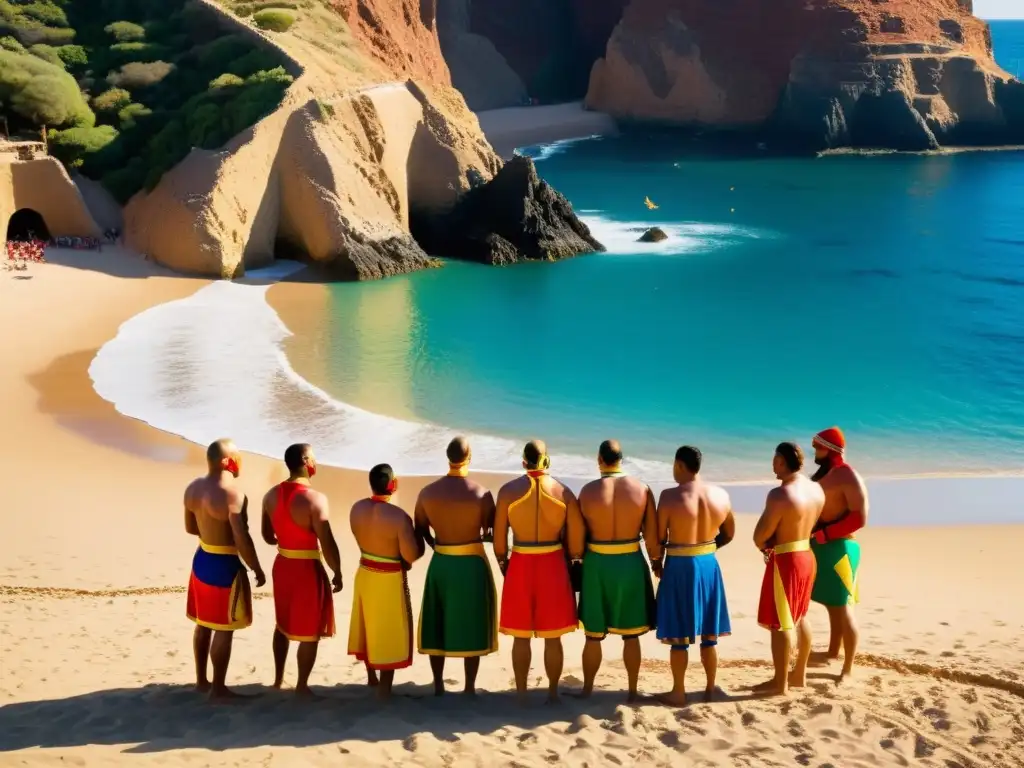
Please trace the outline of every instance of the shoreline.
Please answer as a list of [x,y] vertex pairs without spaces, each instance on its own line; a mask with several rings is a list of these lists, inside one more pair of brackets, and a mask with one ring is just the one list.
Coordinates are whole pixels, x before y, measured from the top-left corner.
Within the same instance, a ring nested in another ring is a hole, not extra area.
[[589,138],[597,136],[616,136],[619,132],[616,120],[604,113],[584,109],[582,100],[552,105],[512,107],[483,111],[475,113],[485,136],[495,150],[504,161],[510,159],[517,148]]

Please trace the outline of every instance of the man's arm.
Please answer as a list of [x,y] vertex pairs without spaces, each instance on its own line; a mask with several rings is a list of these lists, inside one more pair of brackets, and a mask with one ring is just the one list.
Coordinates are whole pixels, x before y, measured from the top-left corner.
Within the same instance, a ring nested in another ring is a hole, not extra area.
[[655,575],[660,578],[662,572],[664,556],[664,548],[668,543],[670,530],[669,521],[670,517],[669,513],[668,506],[665,502],[665,492],[664,490],[659,498],[656,510],[656,517],[657,523],[656,534],[657,542],[662,554],[656,559],[652,558],[651,563],[652,570]]
[[487,490],[481,500],[482,538],[485,541],[493,541],[495,514],[496,509],[493,494]]
[[253,541],[248,530],[247,508],[248,502],[247,497],[238,490],[228,491],[228,516],[235,544],[243,561],[254,573],[257,587],[263,586],[267,580],[260,565]]
[[815,533],[815,538],[820,544],[833,539],[849,536],[866,526],[868,517],[868,497],[866,488],[860,476],[855,472],[851,472],[853,482],[847,485],[844,491],[844,497],[848,511],[840,519],[823,527]]
[[657,508],[653,492],[647,487],[646,504],[643,523],[643,535],[649,558],[651,563],[660,562],[663,555],[663,539],[660,534],[659,530]]
[[566,543],[570,558],[574,560],[579,560],[583,558],[586,542],[586,527],[578,499],[570,489],[564,487],[563,492],[566,505]]
[[757,549],[763,552],[769,541],[774,535],[780,520],[780,514],[778,510],[778,506],[774,501],[775,488],[767,496],[765,509],[759,519],[754,531],[753,540]]
[[195,515],[190,508],[190,486],[185,491],[183,503],[184,507],[184,523],[186,533],[199,537],[200,533]]
[[318,492],[307,492],[306,496],[310,503],[310,521],[320,543],[323,556],[334,575],[332,582],[335,592],[340,592],[342,588],[341,566],[339,549],[329,521],[329,504],[326,495]]
[[403,519],[399,521],[399,548],[402,559],[409,565],[421,557],[424,552],[423,541],[417,534],[414,528],[412,521],[404,511],[401,515]]
[[263,540],[270,546],[275,546],[278,544],[274,530],[272,521],[276,497],[275,488],[268,491],[263,498],[262,507],[261,532]]
[[733,510],[730,508],[720,527],[719,532],[715,539],[716,546],[720,549],[731,543],[735,536],[735,520]]
[[503,574],[508,558],[508,515],[506,495],[499,491],[496,505],[493,532],[493,552]]
[[421,492],[417,499],[414,514],[415,532],[431,549],[435,549],[435,540],[431,533],[429,521],[422,503],[422,499],[423,493]]

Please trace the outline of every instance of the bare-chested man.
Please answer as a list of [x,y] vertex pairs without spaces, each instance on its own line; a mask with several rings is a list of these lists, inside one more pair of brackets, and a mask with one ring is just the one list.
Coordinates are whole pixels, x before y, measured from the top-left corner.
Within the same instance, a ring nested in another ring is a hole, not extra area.
[[[339,550],[329,522],[328,498],[310,487],[317,468],[314,452],[309,444],[293,444],[286,449],[283,457],[290,477],[268,491],[263,500],[262,535],[267,543],[279,549],[272,571],[276,624],[272,644],[275,666],[274,688],[281,688],[290,641],[298,642],[298,678],[295,690],[296,695],[311,696],[308,681],[317,656],[319,640],[336,634],[333,594],[342,591],[342,581]],[[330,580],[321,560],[321,551],[334,575]]]
[[[754,691],[776,695],[785,695],[790,687],[801,687],[805,684],[807,664],[810,656],[812,637],[809,623],[806,618],[815,576],[815,559],[810,550],[809,537],[823,509],[825,498],[822,488],[800,473],[804,460],[802,451],[796,443],[786,442],[777,446],[773,461],[773,471],[782,484],[768,492],[765,509],[755,527],[754,544],[764,555],[766,565],[758,612],[758,623],[771,631],[771,646],[775,672],[773,679],[756,687]],[[794,630],[799,634],[796,665],[790,677],[789,670]]]
[[481,657],[497,651],[497,598],[492,572],[483,547],[483,538],[493,529],[495,506],[493,495],[484,487],[468,477],[471,454],[468,440],[457,436],[447,447],[449,470],[446,476],[426,486],[419,495],[414,516],[417,534],[434,550],[427,573],[419,622],[418,651],[430,656],[436,696],[444,693],[444,671],[446,657],[465,658],[465,693],[473,695]]
[[[404,510],[389,501],[399,485],[390,465],[380,464],[370,470],[368,477],[373,495],[354,504],[350,513],[351,529],[362,553],[355,579],[348,648],[349,653],[365,663],[368,670],[380,671],[378,696],[385,700],[390,698],[395,670],[410,667],[413,659],[412,633],[413,624],[406,572],[424,552],[424,543],[415,533],[412,520]],[[376,682],[371,672],[370,685]]]
[[711,701],[715,689],[718,661],[717,640],[732,633],[722,573],[716,555],[717,550],[731,542],[735,534],[735,522],[730,499],[725,489],[704,483],[699,475],[703,456],[697,447],[684,446],[677,449],[673,470],[676,487],[664,490],[660,495],[657,511],[657,542],[666,542],[664,568],[660,552],[651,555],[655,570],[660,577],[657,599],[657,638],[671,646],[670,660],[673,677],[673,689],[661,699],[674,707],[686,704],[685,679],[688,663],[688,648],[700,638],[700,657],[706,676],[705,701]]
[[[535,440],[526,444],[521,458],[526,474],[507,483],[500,489],[497,501],[494,529],[494,552],[505,579],[502,590],[499,631],[514,638],[512,658],[517,690],[521,700],[525,698],[532,655],[530,644],[532,636],[545,639],[544,663],[549,684],[548,701],[555,703],[564,661],[561,636],[576,630],[578,624],[576,600],[569,573],[569,559],[577,563],[583,556],[585,537],[583,520],[576,497],[570,490],[549,475],[550,460],[544,442]],[[513,531],[512,555],[508,550],[508,527]]]
[[[253,572],[257,587],[264,586],[266,579],[248,530],[247,498],[234,481],[240,474],[241,456],[233,441],[222,439],[211,444],[207,450],[208,474],[189,483],[184,495],[185,531],[199,537],[199,547],[194,555],[187,599],[187,616],[196,623],[193,644],[195,658],[197,690],[210,693],[211,699],[226,699],[240,696],[226,687],[226,675],[230,658],[234,631],[249,627],[252,622],[252,600],[251,589],[243,561]],[[213,679],[212,686],[207,677],[207,661],[212,658]]]
[[641,660],[640,637],[655,626],[655,602],[650,570],[641,551],[640,538],[643,531],[649,553],[655,558],[660,556],[654,495],[646,484],[625,474],[622,468],[623,452],[617,440],[605,440],[598,449],[598,468],[602,477],[585,485],[580,491],[579,502],[587,533],[586,552],[583,563],[579,615],[587,637],[582,659],[584,676],[583,697],[590,697],[602,659],[602,641],[609,632],[623,637],[623,660],[628,680],[628,701],[635,701]]
[[853,535],[867,524],[869,506],[867,490],[861,477],[845,460],[846,438],[837,426],[816,434],[812,441],[819,470],[810,478],[819,483],[825,494],[825,505],[811,541],[811,549],[817,560],[817,573],[811,600],[827,607],[830,623],[830,641],[827,653],[813,661],[820,666],[838,658],[842,646],[844,660],[839,683],[852,675],[859,637],[853,606],[859,601],[858,576],[862,550]]

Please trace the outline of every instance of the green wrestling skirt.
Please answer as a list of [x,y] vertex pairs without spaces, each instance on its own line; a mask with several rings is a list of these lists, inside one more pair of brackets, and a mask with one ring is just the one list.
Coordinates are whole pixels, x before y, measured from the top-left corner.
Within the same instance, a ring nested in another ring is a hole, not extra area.
[[425,583],[418,632],[418,649],[421,654],[451,657],[470,657],[486,655],[497,651],[497,597],[491,568],[481,543],[453,546],[437,545],[429,565]]
[[609,633],[628,636],[639,636],[655,628],[656,622],[655,597],[649,568],[637,542],[616,544],[592,542],[588,544],[583,564],[582,586],[579,607],[579,617],[587,636],[599,638]]
[[811,598],[814,602],[832,607],[851,605],[859,602],[858,575],[861,557],[860,543],[853,539],[837,539],[821,544],[811,541],[811,549],[817,561],[817,573]]

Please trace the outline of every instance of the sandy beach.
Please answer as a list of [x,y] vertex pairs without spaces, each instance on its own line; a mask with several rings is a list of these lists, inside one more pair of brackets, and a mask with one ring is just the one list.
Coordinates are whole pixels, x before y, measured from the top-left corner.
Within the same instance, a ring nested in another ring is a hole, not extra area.
[[[430,669],[424,656],[396,677],[398,698],[384,710],[363,687],[364,670],[345,654],[351,592],[336,596],[339,636],[323,643],[311,683],[328,700],[312,705],[271,689],[273,609],[269,584],[256,592],[254,625],[236,636],[228,683],[261,697],[237,706],[213,707],[192,690],[191,623],[184,617],[186,580],[195,540],[183,531],[181,496],[187,482],[205,471],[201,448],[116,413],[91,387],[88,364],[121,324],[146,308],[193,294],[207,282],[173,275],[129,254],[105,248],[102,254],[50,251],[49,262],[20,274],[0,272],[0,308],[5,428],[0,450],[6,478],[6,528],[0,556],[0,765],[98,765],[132,762],[172,765],[417,765],[422,766],[565,765],[904,766],[1024,766],[1024,606],[1021,602],[1023,525],[869,527],[860,537],[865,551],[858,613],[862,632],[859,677],[837,688],[838,665],[812,672],[808,687],[783,700],[754,698],[748,687],[770,677],[768,635],[754,621],[764,562],[750,541],[754,517],[740,514],[736,542],[721,552],[734,634],[721,642],[717,700],[675,711],[650,702],[627,707],[619,641],[607,639],[595,697],[587,703],[568,698],[558,707],[543,706],[538,647],[531,675],[539,690],[526,710],[513,702],[509,639],[480,665],[481,698],[471,703],[454,694],[438,700],[430,695]],[[366,494],[364,473],[324,467],[314,481],[331,499],[347,583],[351,584],[358,555],[344,516],[353,500]],[[669,687],[668,651],[649,634],[643,641],[642,693],[659,693]],[[239,483],[252,500],[286,475],[280,462],[247,453]],[[581,632],[567,637],[563,689],[580,687]],[[904,490],[904,505],[970,504],[970,495],[947,490],[921,499]],[[406,478],[394,500],[410,510],[424,479]],[[426,557],[409,574],[415,611],[422,591]],[[823,608],[813,607],[817,649],[826,642],[827,624]],[[693,654],[688,682],[694,693],[703,687],[703,673]],[[448,662],[453,689],[462,684],[461,664]],[[269,572],[273,551],[257,540],[262,565]],[[285,684],[296,679],[292,654]]]
[[544,143],[549,143],[599,135],[611,136],[619,133],[614,119],[605,113],[585,110],[581,101],[569,103],[541,106],[512,107],[485,111],[476,113],[485,136],[503,160],[511,157],[515,148]]

